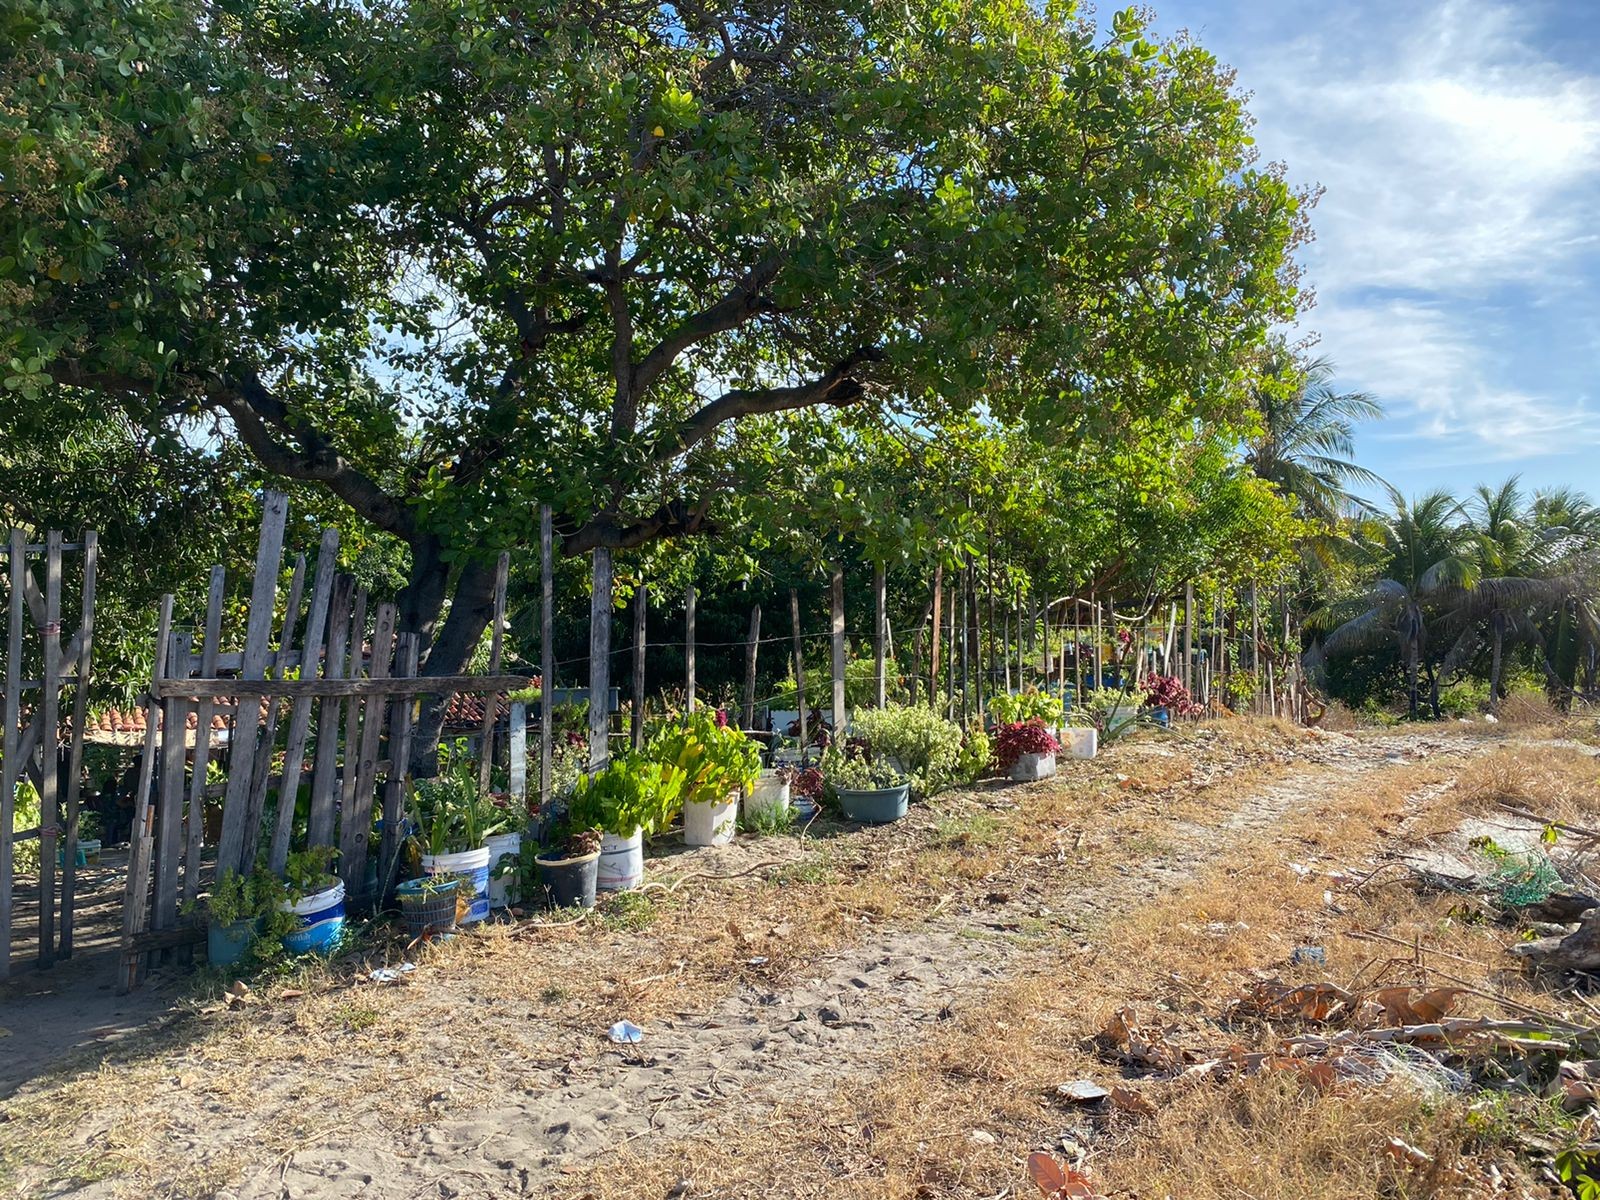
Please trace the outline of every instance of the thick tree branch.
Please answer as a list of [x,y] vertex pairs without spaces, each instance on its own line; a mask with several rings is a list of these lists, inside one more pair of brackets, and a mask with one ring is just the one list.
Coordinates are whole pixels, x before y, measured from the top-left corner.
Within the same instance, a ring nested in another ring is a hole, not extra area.
[[762,294],[777,276],[784,262],[784,254],[774,253],[762,258],[738,281],[723,299],[690,317],[653,347],[634,370],[633,385],[637,393],[645,392],[673,363],[683,351],[715,334],[737,328],[768,308]]
[[709,402],[681,423],[671,438],[658,445],[654,457],[658,463],[668,462],[692,448],[723,424],[744,416],[773,413],[818,405],[846,406],[865,396],[866,385],[858,376],[865,364],[883,361],[884,354],[874,347],[856,351],[818,378],[799,385],[766,389],[733,389]]

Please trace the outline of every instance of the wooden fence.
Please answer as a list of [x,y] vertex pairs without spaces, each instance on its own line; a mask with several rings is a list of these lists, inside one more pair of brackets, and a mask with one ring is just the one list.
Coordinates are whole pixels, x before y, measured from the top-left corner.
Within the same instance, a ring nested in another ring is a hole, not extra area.
[[[358,907],[379,901],[395,877],[416,702],[421,695],[492,694],[526,686],[525,676],[501,675],[498,631],[487,676],[420,677],[418,636],[397,631],[396,605],[372,601],[351,576],[337,573],[338,532],[325,530],[310,580],[303,554],[295,559],[286,592],[279,597],[288,498],[267,492],[241,648],[227,651],[222,623],[225,580],[221,566],[212,569],[206,610],[198,630],[179,628],[171,595],[161,605],[135,806],[125,898],[120,989],[136,987],[151,955],[199,935],[179,922],[180,907],[226,873],[249,870],[263,850],[268,868],[281,873],[292,849],[334,845],[349,904]],[[375,892],[367,873],[374,808],[382,817]],[[210,728],[220,704],[232,705],[235,722],[219,745]],[[205,808],[220,790],[221,819],[214,846],[207,843]],[[493,703],[485,705],[484,763],[493,756]],[[296,800],[304,788],[310,801],[304,832],[296,838]],[[504,613],[507,563],[502,555],[495,606],[497,619]],[[191,758],[183,735],[191,712],[198,720]],[[206,780],[214,762],[225,772],[226,784],[209,788]]]
[[[49,532],[43,544],[29,544],[24,531],[15,529],[0,550],[8,568],[3,710],[0,714],[0,980],[10,975],[14,902],[13,849],[17,841],[38,839],[40,854],[38,909],[38,964],[44,968],[72,954],[81,768],[92,647],[97,534],[88,531],[79,543],[66,543],[60,531]],[[62,640],[63,560],[67,553],[82,554],[80,623],[77,630]],[[38,827],[15,830],[15,800],[18,783],[26,777],[41,799]],[[39,667],[39,678],[23,678],[24,660]],[[59,895],[57,891],[57,850],[64,846]],[[38,645],[24,637],[26,619],[31,619]],[[71,706],[63,722],[62,699],[70,688]],[[43,566],[43,584],[36,578],[32,560]],[[63,756],[67,767],[65,794],[61,788]]]

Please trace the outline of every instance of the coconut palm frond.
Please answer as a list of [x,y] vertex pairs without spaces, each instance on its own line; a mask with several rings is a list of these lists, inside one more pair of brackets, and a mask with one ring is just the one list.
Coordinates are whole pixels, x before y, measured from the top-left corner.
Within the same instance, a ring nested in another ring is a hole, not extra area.
[[1327,655],[1342,654],[1394,643],[1397,636],[1393,613],[1385,606],[1372,608],[1340,625],[1330,633],[1323,644],[1323,652]]

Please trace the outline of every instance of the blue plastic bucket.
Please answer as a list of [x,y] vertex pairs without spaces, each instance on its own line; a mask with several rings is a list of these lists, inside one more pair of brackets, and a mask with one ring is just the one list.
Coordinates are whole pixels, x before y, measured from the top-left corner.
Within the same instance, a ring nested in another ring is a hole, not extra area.
[[458,874],[466,878],[472,886],[473,898],[467,915],[459,920],[459,924],[469,924],[482,921],[488,917],[490,908],[489,894],[490,848],[486,845],[475,850],[437,855],[421,855],[421,866],[425,875]]
[[241,961],[258,931],[258,921],[253,917],[226,925],[220,925],[213,922],[207,925],[207,962],[217,966],[233,966]]
[[282,904],[282,910],[298,916],[301,927],[283,938],[284,947],[292,954],[329,953],[345,924],[345,889],[342,880],[334,879],[331,886],[300,901]]

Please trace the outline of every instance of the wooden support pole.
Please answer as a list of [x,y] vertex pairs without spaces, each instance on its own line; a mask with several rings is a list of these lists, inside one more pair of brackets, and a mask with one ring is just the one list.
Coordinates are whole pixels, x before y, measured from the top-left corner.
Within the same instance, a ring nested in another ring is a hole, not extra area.
[[[286,493],[268,490],[263,499],[263,516],[254,570],[242,670],[245,679],[262,679],[270,657],[269,635],[275,618],[275,602],[288,508]],[[240,862],[246,839],[246,823],[261,705],[257,702],[239,704],[231,741],[228,781],[224,799],[223,822],[215,869],[217,878],[249,866]]]
[[540,635],[541,677],[539,772],[538,802],[542,812],[551,800],[552,719],[551,714],[555,684],[554,669],[555,665],[553,639],[553,519],[551,507],[547,504],[540,507],[540,575],[541,585]]
[[[316,753],[312,781],[307,833],[307,847],[334,845],[336,776],[338,762],[341,701],[337,696],[323,696],[318,708]],[[355,583],[353,576],[342,574],[336,577],[332,590],[329,615],[323,683],[343,681]]]
[[842,565],[835,563],[832,568],[830,585],[831,612],[832,719],[836,737],[842,737],[846,731],[845,644],[844,575]]
[[[509,552],[501,552],[497,562],[492,614],[491,645],[489,669],[491,675],[501,673],[509,566]],[[483,699],[484,710],[480,733],[479,790],[483,793],[489,792],[494,758],[495,733],[497,722],[497,694],[488,694]]]
[[47,533],[45,564],[45,620],[40,630],[43,654],[42,691],[36,719],[40,724],[39,742],[40,770],[40,872],[38,926],[39,943],[37,961],[41,968],[53,967],[55,960],[55,919],[60,767],[58,750],[60,685],[62,652],[60,622],[61,613],[63,537],[58,530]]
[[[342,812],[339,869],[352,903],[359,908],[371,899],[364,893],[375,790],[377,763],[387,701],[383,697],[375,696],[365,700],[359,747],[346,746],[347,772],[354,771],[353,800]],[[369,673],[373,680],[385,680],[391,672],[397,616],[396,605],[386,603],[379,606],[375,621]],[[493,707],[495,693],[484,696],[485,706]]]
[[939,689],[943,591],[944,562],[940,561],[935,566],[932,591],[928,700],[930,707],[936,707]]
[[609,759],[609,723],[608,700],[610,685],[610,661],[613,578],[611,549],[601,546],[592,552],[592,587],[590,621],[589,684],[589,763],[591,771],[603,768]]
[[885,707],[887,702],[887,684],[886,663],[887,641],[886,566],[882,562],[874,564],[873,584],[874,596],[874,705],[879,708]]
[[[358,768],[358,748],[363,720],[367,716],[363,698],[351,697],[344,707],[344,728],[338,790],[340,814],[348,814],[355,803]],[[366,588],[356,592],[345,678],[351,681],[362,681],[366,662],[366,624],[369,595]]]
[[686,678],[686,708],[688,712],[694,712],[697,704],[696,687],[696,594],[694,584],[689,584],[686,590],[685,609],[685,656]]
[[77,637],[78,649],[68,762],[60,926],[59,958],[70,959],[73,951],[76,887],[76,860],[79,836],[81,777],[83,760],[83,738],[88,698],[92,682],[92,653],[98,549],[97,531],[89,530],[83,534],[83,559],[80,626]]
[[790,588],[790,605],[792,628],[792,647],[793,667],[797,688],[797,705],[799,710],[798,727],[799,745],[803,756],[808,745],[808,729],[806,695],[806,673],[803,652],[802,631],[798,589]]
[[21,669],[26,561],[26,535],[22,529],[12,529],[9,543],[9,582],[5,682],[0,732],[0,980],[9,977],[11,964],[15,793],[21,774],[19,751],[21,715]]
[[757,604],[752,607],[749,635],[746,646],[745,679],[743,717],[742,729],[753,730],[755,717],[755,695],[761,621],[761,606]]
[[646,661],[648,630],[648,586],[640,582],[634,594],[632,664],[632,703],[630,717],[631,746],[636,750],[642,749],[644,740],[644,714],[646,675]]
[[[280,875],[286,864],[298,792],[311,720],[313,701],[309,694],[294,697],[287,734],[284,764],[279,790],[279,804],[269,848],[269,870]],[[311,589],[311,599],[305,628],[301,638],[300,675],[302,680],[315,680],[322,647],[326,639],[337,565],[339,532],[331,527],[323,531]],[[209,668],[203,667],[202,675],[209,677],[215,674],[215,660]],[[218,573],[212,580],[220,595],[221,578]],[[216,637],[208,632],[208,640],[215,641]]]
[[[181,698],[166,699],[162,706],[156,806],[154,854],[154,887],[151,928],[158,931],[172,928],[176,923],[180,887],[179,872],[184,843],[181,816],[186,755],[186,731],[188,706]],[[191,661],[192,634],[174,631],[171,640],[166,674],[170,677],[188,675]]]
[[137,986],[142,976],[142,955],[133,949],[135,939],[149,928],[149,887],[154,835],[153,823],[154,811],[151,793],[159,735],[160,709],[155,693],[164,672],[169,649],[175,597],[169,594],[162,597],[152,664],[151,690],[145,704],[146,726],[134,801],[130,835],[128,867],[125,883],[123,918],[122,959],[117,982],[117,993],[125,994]]
[[1181,675],[1183,686],[1192,692],[1194,688],[1193,667],[1194,609],[1194,592],[1193,581],[1185,583],[1183,632],[1182,641],[1182,666]]
[[[247,871],[254,866],[265,811],[266,797],[274,773],[273,764],[276,735],[282,705],[275,699],[266,705],[266,717],[256,754],[243,849],[241,855],[241,869]],[[300,606],[305,586],[306,563],[303,554],[296,558],[284,611],[284,618],[271,674],[280,679],[285,678],[294,653]],[[284,795],[280,778],[280,803]]]
[[[380,843],[380,894],[376,901],[381,905],[387,903],[397,878],[402,846],[401,838],[404,812],[406,773],[411,753],[416,703],[414,697],[398,695],[391,699],[389,753],[390,769],[384,785],[383,806],[383,828]],[[404,633],[397,636],[395,676],[406,678],[414,677],[419,669],[420,639],[416,633]]]

